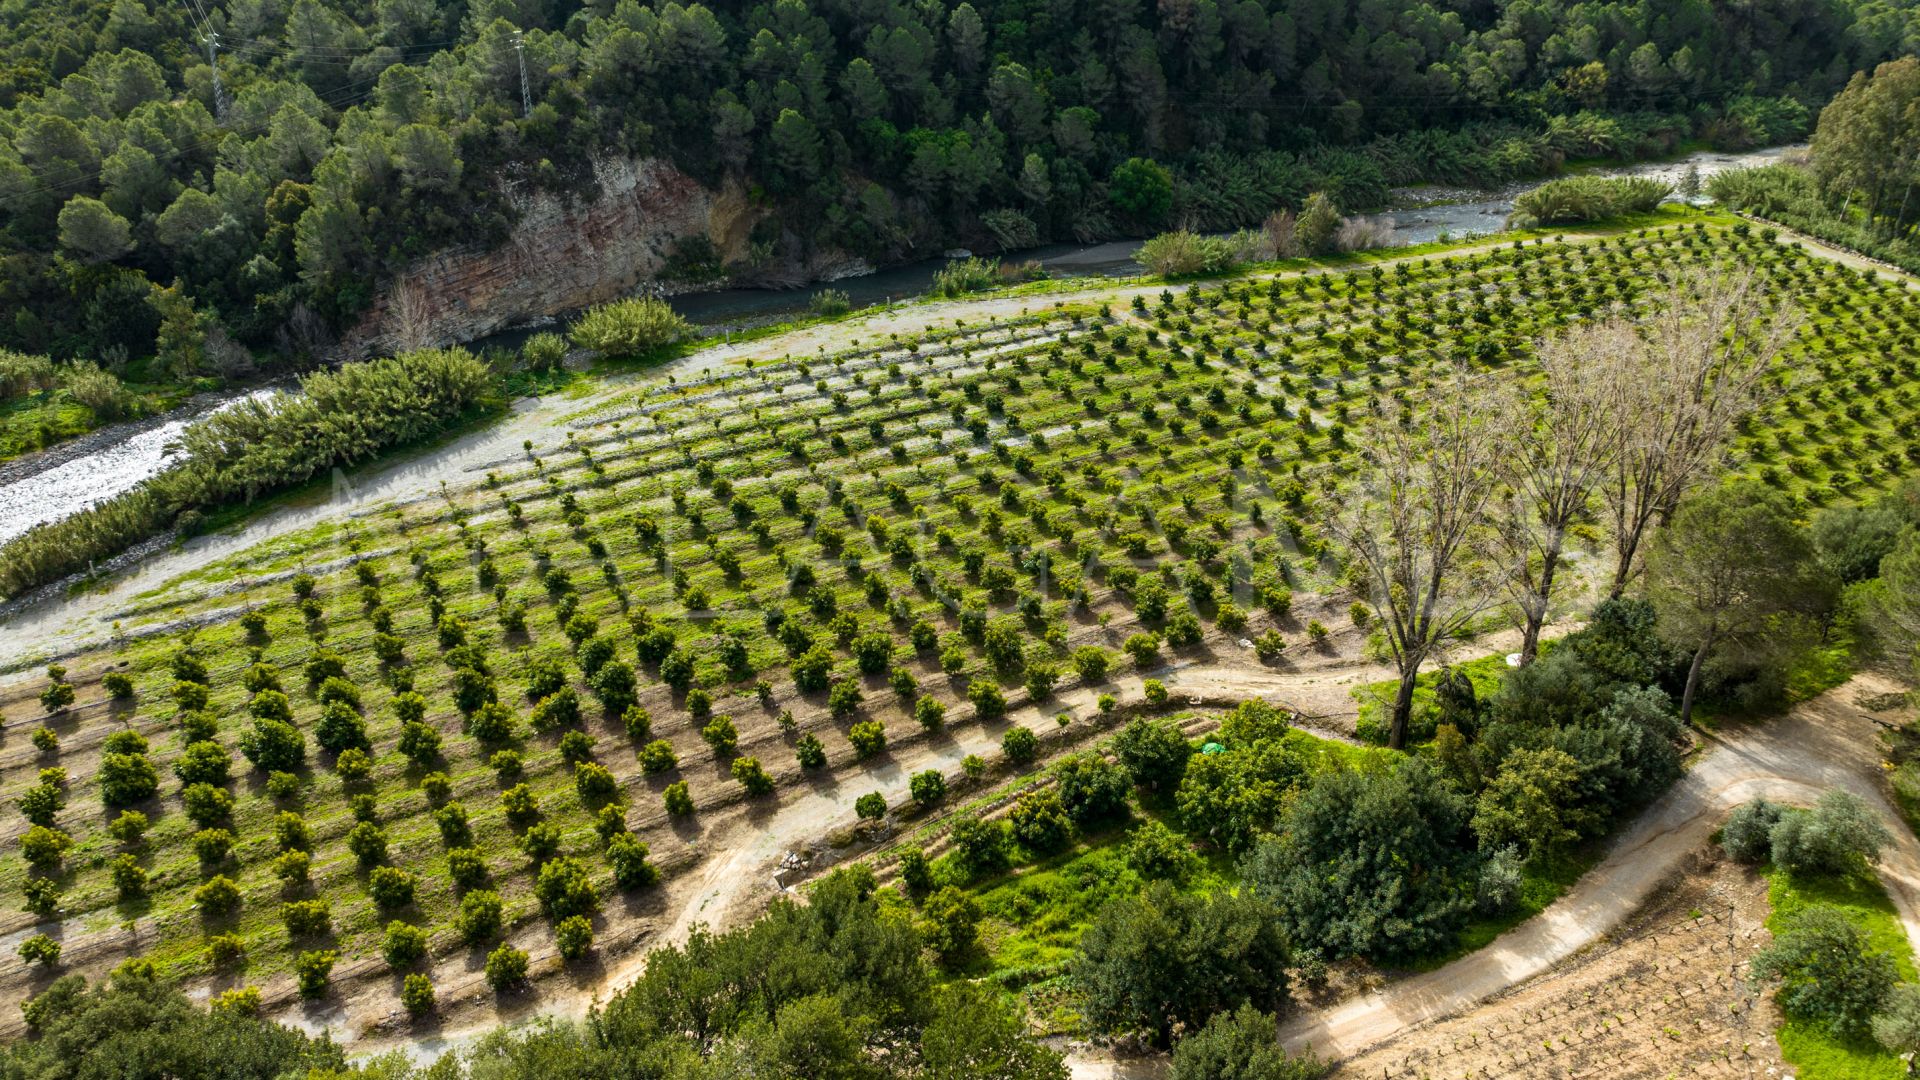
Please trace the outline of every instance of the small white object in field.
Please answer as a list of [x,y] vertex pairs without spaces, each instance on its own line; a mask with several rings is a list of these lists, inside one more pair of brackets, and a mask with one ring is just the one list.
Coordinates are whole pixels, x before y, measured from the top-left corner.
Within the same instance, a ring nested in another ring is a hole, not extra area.
[[1517,652],[1506,655],[1505,660],[1507,666],[1513,668],[1518,668],[1521,664],[1521,654]]

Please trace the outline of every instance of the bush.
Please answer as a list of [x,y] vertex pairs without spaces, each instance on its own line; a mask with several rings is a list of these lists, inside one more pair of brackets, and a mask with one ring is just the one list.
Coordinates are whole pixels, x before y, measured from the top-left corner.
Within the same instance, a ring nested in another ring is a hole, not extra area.
[[387,856],[387,839],[384,830],[373,822],[362,821],[349,830],[346,838],[347,846],[364,868],[383,862]]
[[1175,1046],[1168,1080],[1317,1080],[1326,1070],[1314,1057],[1291,1059],[1282,1047],[1275,1016],[1248,1003],[1231,1012],[1222,1011],[1211,1016],[1201,1030],[1189,1034]]
[[456,885],[463,889],[473,889],[485,884],[488,877],[487,865],[483,856],[477,849],[469,847],[450,848],[447,853],[449,875]]
[[435,1008],[435,988],[429,975],[416,973],[407,975],[404,979],[401,992],[401,1003],[411,1016],[419,1017],[431,1014]]
[[1062,805],[1057,791],[1051,787],[1027,791],[1016,800],[1008,816],[1012,836],[1029,850],[1039,853],[1052,853],[1064,847],[1072,837],[1073,825]]
[[979,903],[972,895],[950,884],[929,897],[923,906],[923,917],[920,923],[921,935],[943,965],[951,966],[971,954],[977,942],[978,925],[983,913]]
[[1125,815],[1128,809],[1128,777],[1120,767],[1108,762],[1096,752],[1082,752],[1056,762],[1051,768],[1063,809],[1075,823],[1084,827]]
[[503,903],[499,893],[488,890],[475,890],[467,893],[462,899],[456,924],[463,941],[469,944],[479,944],[497,937],[501,929],[503,921]]
[[886,737],[883,723],[876,719],[853,724],[848,731],[848,737],[856,752],[858,758],[863,759],[874,756],[884,750],[886,745]]
[[231,854],[235,836],[228,830],[223,828],[207,828],[195,832],[191,838],[191,844],[201,862],[209,866],[217,865],[225,861]]
[[616,886],[623,890],[631,890],[652,885],[658,880],[658,871],[649,861],[649,846],[630,833],[620,832],[609,838],[607,849],[607,858],[612,868]]
[[592,947],[594,934],[591,922],[583,916],[573,916],[562,920],[555,926],[555,939],[558,952],[565,961],[574,961],[585,955]]
[[426,957],[428,950],[428,936],[422,928],[396,920],[389,923],[382,943],[382,956],[391,968],[398,970],[414,966]]
[[730,716],[723,714],[715,717],[700,730],[702,737],[717,755],[730,755],[736,751],[738,740],[737,730]]
[[857,817],[862,820],[878,820],[884,817],[887,811],[887,804],[884,796],[878,792],[871,792],[857,797],[854,805]]
[[301,952],[295,959],[294,966],[300,994],[308,998],[316,998],[325,994],[330,982],[330,973],[340,957],[337,952],[329,950]]
[[1176,1027],[1195,1032],[1208,1017],[1246,1004],[1269,1010],[1286,1004],[1287,988],[1281,972],[1291,964],[1286,942],[1271,905],[1245,892],[1192,896],[1177,892],[1166,882],[1155,882],[1142,894],[1107,903],[1083,936],[1070,975],[1083,996],[1085,1017],[1094,1031],[1145,1032],[1156,1046],[1169,1047]]
[[574,345],[617,359],[631,359],[685,339],[691,333],[692,327],[663,300],[652,298],[634,298],[601,305],[591,309],[578,319],[569,331]]
[[497,993],[505,993],[519,988],[525,984],[530,966],[530,959],[527,953],[503,942],[489,954],[485,962],[485,976],[490,987]]
[[929,695],[923,695],[914,702],[914,718],[924,730],[938,731],[943,723],[947,707],[939,700]]
[[58,867],[72,842],[69,836],[61,830],[41,825],[32,825],[23,836],[20,843],[22,853],[31,865],[42,870],[51,870]]
[[1673,191],[1670,185],[1644,177],[1621,177],[1577,176],[1547,182],[1516,197],[1506,225],[1510,228],[1527,228],[1545,225],[1587,223],[1652,210]]
[[49,968],[57,965],[62,951],[61,943],[41,932],[28,937],[21,941],[17,951],[22,960],[30,964],[36,963]]
[[1890,834],[1863,800],[1851,793],[1836,789],[1825,792],[1810,812],[1784,815],[1771,832],[1771,854],[1774,864],[1795,873],[1844,874],[1877,861],[1880,849],[1892,840]]
[[1039,748],[1039,739],[1031,729],[1017,725],[1010,728],[1004,733],[1000,744],[1002,752],[1009,761],[1019,765],[1032,761],[1037,756]]
[[1148,820],[1129,833],[1126,850],[1127,865],[1143,878],[1149,880],[1167,880],[1177,884],[1184,883],[1199,866],[1199,859],[1184,839],[1158,820]]
[[1783,815],[1783,809],[1763,798],[1757,798],[1736,808],[1729,817],[1721,832],[1721,845],[1727,856],[1737,862],[1748,864],[1761,864],[1771,858],[1772,842],[1772,831]]
[[281,906],[281,917],[290,936],[316,936],[328,933],[331,929],[330,906],[323,900],[285,901]]
[[1883,952],[1871,951],[1867,936],[1842,910],[1826,905],[1812,905],[1795,915],[1785,932],[1752,958],[1750,974],[1753,978],[1780,983],[1776,998],[1785,1015],[1820,1025],[1840,1039],[1865,1038],[1873,1016],[1882,1009],[1899,978],[1893,959]]
[[158,774],[152,762],[143,754],[110,753],[104,753],[97,768],[102,802],[109,807],[121,806],[142,801],[153,796],[158,788]]
[[1158,707],[1166,704],[1169,699],[1169,692],[1163,683],[1156,679],[1145,679],[1143,683],[1143,694],[1148,704]]
[[1192,747],[1173,720],[1144,718],[1132,720],[1115,738],[1114,748],[1121,765],[1135,783],[1155,790],[1170,791],[1178,786],[1193,752]]
[[776,785],[772,777],[755,757],[736,758],[731,764],[730,771],[734,779],[742,784],[749,796],[761,796],[772,793]]
[[412,903],[415,893],[415,881],[413,875],[406,870],[389,866],[379,866],[370,872],[368,882],[368,894],[381,908],[400,908]]
[[929,769],[913,775],[910,780],[910,793],[915,802],[923,807],[931,805],[943,799],[946,793],[946,783],[943,775],[938,769]]
[[695,808],[687,782],[683,780],[668,785],[663,791],[663,802],[666,810],[670,815],[681,816],[692,814]]
[[973,815],[965,815],[955,822],[950,832],[955,860],[963,870],[973,876],[1003,870],[1009,865],[1008,832],[1005,822],[987,821]]
[[585,868],[576,858],[560,857],[543,864],[535,878],[534,891],[548,917],[557,919],[573,915],[590,914],[598,909],[598,897]]

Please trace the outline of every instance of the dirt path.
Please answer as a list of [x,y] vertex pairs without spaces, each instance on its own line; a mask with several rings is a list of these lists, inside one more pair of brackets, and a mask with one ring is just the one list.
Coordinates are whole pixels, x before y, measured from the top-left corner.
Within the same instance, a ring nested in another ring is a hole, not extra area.
[[1312,1050],[1326,1059],[1345,1060],[1411,1027],[1452,1015],[1490,996],[1543,973],[1600,938],[1636,911],[1688,855],[1698,850],[1735,805],[1759,796],[1805,805],[1834,787],[1860,794],[1885,819],[1896,840],[1883,857],[1881,869],[1911,941],[1920,951],[1920,844],[1880,791],[1881,756],[1875,718],[1858,705],[1859,698],[1898,689],[1888,679],[1862,674],[1796,709],[1787,717],[1717,739],[1690,771],[1615,844],[1608,856],[1555,904],[1478,952],[1436,971],[1413,977],[1323,1013],[1296,1017],[1283,1026],[1282,1037],[1292,1050]]

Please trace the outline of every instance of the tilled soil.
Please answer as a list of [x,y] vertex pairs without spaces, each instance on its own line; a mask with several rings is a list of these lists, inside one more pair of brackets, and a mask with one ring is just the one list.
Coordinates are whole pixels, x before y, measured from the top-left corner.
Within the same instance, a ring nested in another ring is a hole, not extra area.
[[1645,907],[1609,937],[1550,973],[1507,992],[1459,1016],[1409,1030],[1373,1050],[1339,1064],[1341,1078],[1514,1078],[1518,1080],[1574,1080],[1578,1078],[1751,1077],[1775,1076],[1783,1065],[1772,1033],[1778,1021],[1771,999],[1756,993],[1745,977],[1748,960],[1768,942],[1766,883],[1757,873],[1700,852]]

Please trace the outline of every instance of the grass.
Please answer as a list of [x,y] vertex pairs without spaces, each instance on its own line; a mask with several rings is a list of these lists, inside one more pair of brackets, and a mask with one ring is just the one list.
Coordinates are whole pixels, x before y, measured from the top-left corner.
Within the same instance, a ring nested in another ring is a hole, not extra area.
[[[1870,948],[1892,955],[1902,980],[1916,979],[1915,958],[1894,904],[1877,878],[1868,872],[1842,877],[1798,875],[1778,868],[1767,869],[1771,910],[1766,927],[1776,935],[1784,931],[1799,912],[1815,904],[1836,907],[1865,932]],[[1909,1074],[1900,1058],[1871,1041],[1859,1042],[1838,1039],[1818,1026],[1788,1018],[1777,1032],[1783,1058],[1798,1069],[1799,1080],[1897,1080]]]

